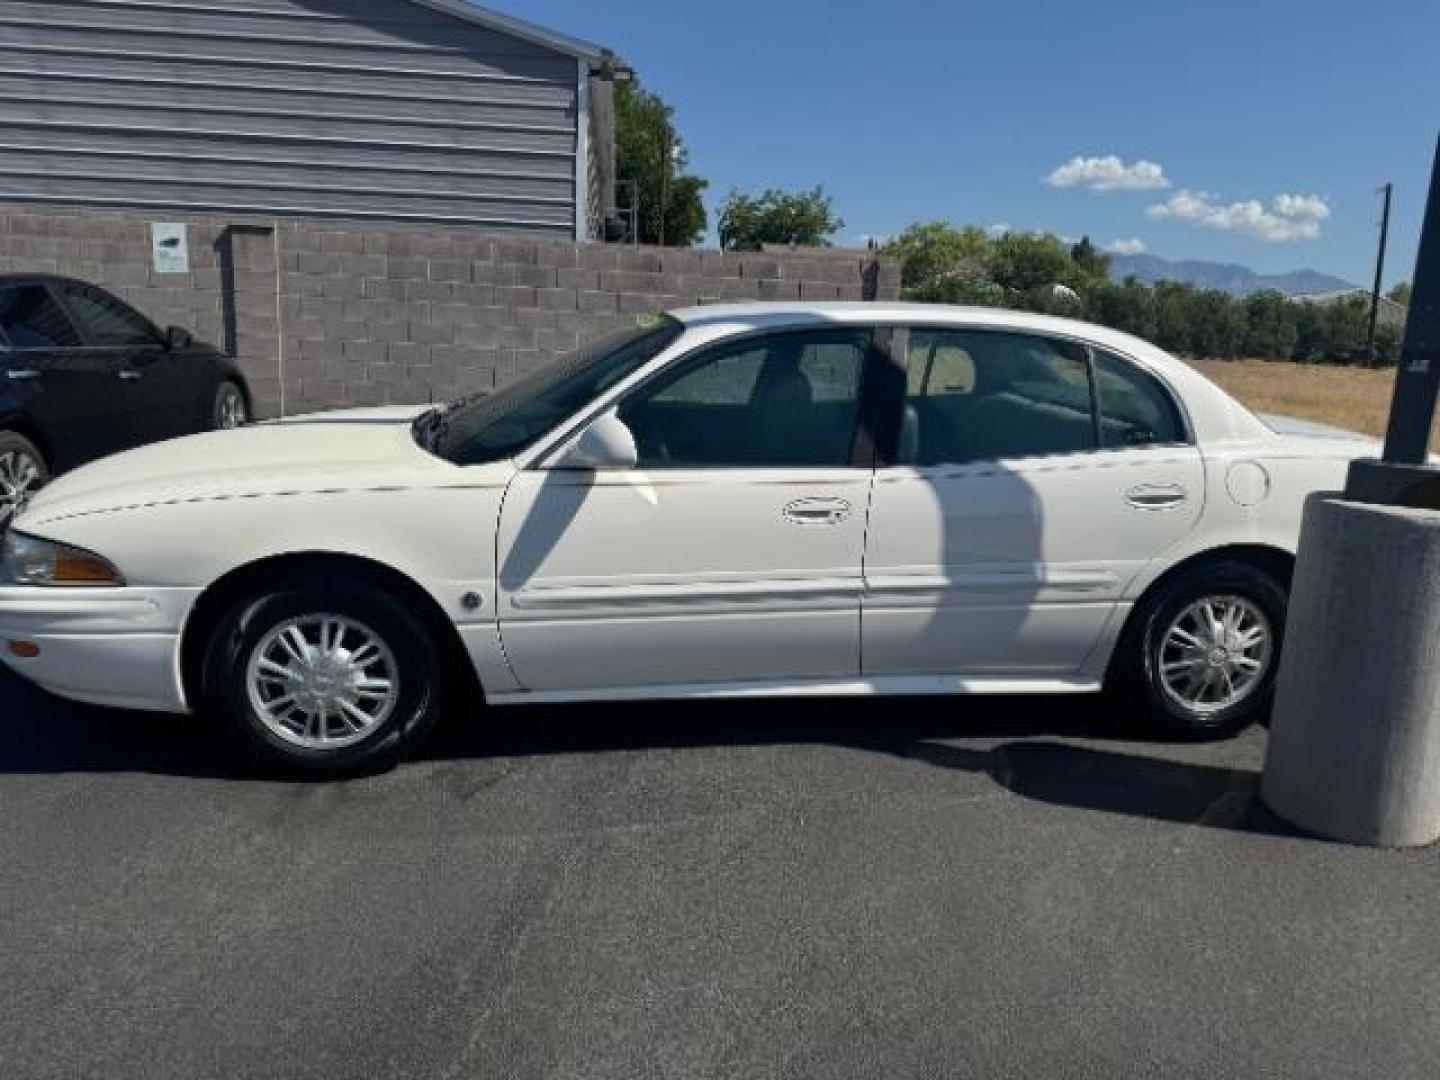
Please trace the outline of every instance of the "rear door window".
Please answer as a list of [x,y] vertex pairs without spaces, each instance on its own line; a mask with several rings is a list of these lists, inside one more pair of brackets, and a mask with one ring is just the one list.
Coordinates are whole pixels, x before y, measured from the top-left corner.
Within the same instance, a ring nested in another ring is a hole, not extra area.
[[73,348],[81,345],[81,337],[65,312],[46,286],[35,284],[0,288],[0,329],[11,348],[18,350]]
[[1100,405],[1102,441],[1105,448],[1117,448],[1184,443],[1188,441],[1186,429],[1178,407],[1168,390],[1149,374],[1118,358],[1097,350],[1095,354],[1096,387]]
[[929,466],[1089,452],[1097,448],[1095,414],[1092,400],[1088,351],[1085,346],[1034,335],[984,330],[915,329],[910,332],[905,410],[900,439],[900,464]]

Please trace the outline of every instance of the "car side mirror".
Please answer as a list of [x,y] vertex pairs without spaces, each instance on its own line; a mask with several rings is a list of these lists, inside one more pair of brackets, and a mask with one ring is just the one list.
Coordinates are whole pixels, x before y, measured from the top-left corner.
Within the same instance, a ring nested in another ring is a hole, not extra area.
[[638,450],[634,435],[626,424],[612,411],[593,421],[561,451],[551,464],[551,468],[561,470],[623,470],[635,468],[638,463]]
[[166,348],[173,351],[188,348],[194,341],[193,334],[184,328],[177,326],[171,326],[165,331],[164,341]]

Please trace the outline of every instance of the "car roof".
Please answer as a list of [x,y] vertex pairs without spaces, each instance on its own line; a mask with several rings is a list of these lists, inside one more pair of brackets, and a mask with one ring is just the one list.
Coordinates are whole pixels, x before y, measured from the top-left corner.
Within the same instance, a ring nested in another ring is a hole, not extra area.
[[0,274],[0,286],[24,282],[42,282],[88,284],[93,284],[80,279],[51,273],[37,272],[6,272]]
[[723,325],[780,328],[789,326],[901,324],[1008,330],[1077,338],[1164,366],[1183,363],[1147,341],[1107,327],[1068,318],[990,307],[971,307],[905,302],[793,302],[787,301],[715,305],[684,308],[669,313],[688,328]]
[[964,327],[1007,328],[1081,337],[1101,344],[1109,340],[1138,346],[1147,351],[1156,347],[1132,336],[1103,326],[1066,318],[998,308],[957,306],[906,302],[794,302],[784,301],[700,306],[671,311],[671,315],[687,327],[697,327],[717,323],[754,323],[757,327],[806,326],[821,324],[919,324]]

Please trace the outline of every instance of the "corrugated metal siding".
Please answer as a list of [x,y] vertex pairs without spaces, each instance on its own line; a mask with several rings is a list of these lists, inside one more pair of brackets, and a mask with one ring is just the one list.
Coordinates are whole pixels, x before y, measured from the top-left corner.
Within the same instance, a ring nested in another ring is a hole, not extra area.
[[0,200],[146,208],[471,224],[511,231],[573,236],[576,204],[577,60],[403,0],[0,0]]

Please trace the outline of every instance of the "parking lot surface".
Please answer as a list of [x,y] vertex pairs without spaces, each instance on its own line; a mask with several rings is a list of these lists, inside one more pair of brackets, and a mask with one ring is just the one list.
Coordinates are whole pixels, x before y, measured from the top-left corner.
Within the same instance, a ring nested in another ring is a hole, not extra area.
[[237,775],[197,722],[68,706],[0,676],[0,1077],[38,1077],[702,1077],[1075,1077],[1436,1076],[1440,1061],[1440,852],[1384,853],[1329,844],[1293,833],[1256,802],[1263,731],[1220,745],[1154,745],[1127,735],[1101,705],[1046,699],[632,706],[481,713],[394,774],[327,786]]

